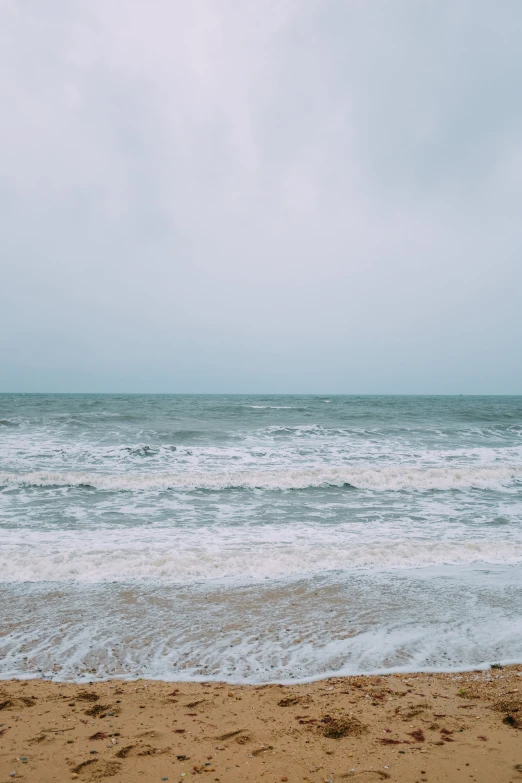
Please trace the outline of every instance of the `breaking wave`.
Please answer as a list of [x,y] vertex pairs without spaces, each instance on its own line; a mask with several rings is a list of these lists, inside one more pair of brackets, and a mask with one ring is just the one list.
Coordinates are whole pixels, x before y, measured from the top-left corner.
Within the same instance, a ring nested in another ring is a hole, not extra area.
[[307,577],[362,569],[376,571],[480,563],[511,565],[522,563],[522,540],[497,539],[491,536],[461,535],[445,540],[428,540],[405,529],[398,535],[385,535],[373,540],[347,529],[341,532],[295,526],[264,529],[216,529],[203,541],[199,531],[164,528],[126,530],[124,537],[119,530],[90,531],[30,532],[10,531],[4,535],[4,544],[0,554],[0,570],[3,582],[46,581],[103,582],[107,581],[148,580],[171,583],[186,584],[210,580],[261,581],[291,577]]
[[231,489],[284,491],[328,487],[348,487],[379,492],[388,491],[442,491],[480,489],[501,491],[511,487],[522,481],[522,465],[504,465],[452,467],[418,467],[405,465],[380,469],[346,467],[325,467],[298,469],[208,472],[191,470],[177,473],[147,473],[143,472],[118,474],[86,472],[35,471],[22,474],[0,472],[0,487],[8,488],[21,487],[90,487],[101,491],[200,490],[217,491]]

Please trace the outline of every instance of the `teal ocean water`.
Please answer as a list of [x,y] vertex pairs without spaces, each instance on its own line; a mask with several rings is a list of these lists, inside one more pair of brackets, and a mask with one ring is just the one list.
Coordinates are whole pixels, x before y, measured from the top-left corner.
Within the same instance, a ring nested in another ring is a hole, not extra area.
[[254,682],[315,678],[326,674],[405,670],[449,670],[522,659],[522,397],[3,395],[0,405],[0,677],[43,675],[57,679],[93,679],[117,676],[174,679],[223,679]]

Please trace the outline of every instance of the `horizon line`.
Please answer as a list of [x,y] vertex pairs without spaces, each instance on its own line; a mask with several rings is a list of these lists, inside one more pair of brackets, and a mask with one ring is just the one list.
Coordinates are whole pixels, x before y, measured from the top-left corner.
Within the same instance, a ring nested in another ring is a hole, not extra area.
[[297,396],[308,397],[312,396],[331,397],[470,397],[515,397],[522,396],[522,392],[397,392],[258,392],[254,391],[246,392],[182,392],[126,391],[0,391],[0,396],[13,395],[40,395],[44,396],[57,395],[69,396],[78,395],[109,396],[119,395],[124,396],[257,396]]

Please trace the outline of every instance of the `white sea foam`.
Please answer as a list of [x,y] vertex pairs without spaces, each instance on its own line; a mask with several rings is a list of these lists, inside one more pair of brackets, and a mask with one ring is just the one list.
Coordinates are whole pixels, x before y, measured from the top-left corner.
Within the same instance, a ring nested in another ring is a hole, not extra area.
[[[401,576],[356,574],[347,580],[334,577],[251,585],[230,589],[214,585],[180,587],[144,583],[88,585],[76,584],[57,590],[55,585],[12,584],[3,586],[4,633],[0,677],[48,676],[54,679],[90,680],[121,676],[184,680],[211,679],[256,682],[313,679],[335,674],[350,674],[375,671],[465,668],[491,662],[515,662],[522,657],[522,622],[517,608],[520,602],[520,569],[486,567],[469,569],[444,568],[433,570],[428,587],[418,572]],[[480,574],[487,570],[487,587],[481,584]]]
[[500,490],[507,488],[522,480],[522,465],[493,465],[441,467],[420,467],[405,465],[380,469],[329,466],[305,469],[255,470],[208,472],[195,470],[176,473],[149,473],[143,472],[116,474],[85,472],[34,471],[22,474],[5,472],[0,472],[0,487],[41,487],[52,486],[75,487],[89,486],[102,491],[179,490],[217,490],[233,489],[296,490],[329,486],[336,487],[349,486],[357,489],[377,491],[443,491],[477,489]]
[[441,531],[442,538],[435,538],[435,529],[428,539],[421,527],[404,522],[400,529],[371,531],[361,526],[346,525],[329,528],[295,525],[215,528],[202,537],[200,529],[152,528],[110,528],[95,530],[28,531],[4,530],[0,555],[0,572],[4,582],[37,581],[65,581],[98,582],[134,579],[184,584],[210,580],[265,580],[296,576],[308,577],[337,571],[403,569],[448,564],[469,564],[473,563],[514,564],[522,562],[522,536],[487,531],[481,535],[459,527],[457,534]]

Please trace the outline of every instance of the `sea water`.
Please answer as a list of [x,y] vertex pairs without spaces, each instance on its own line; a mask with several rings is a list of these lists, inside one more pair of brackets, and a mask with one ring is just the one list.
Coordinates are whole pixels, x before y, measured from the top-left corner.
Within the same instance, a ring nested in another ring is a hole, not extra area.
[[522,659],[522,397],[77,395],[3,395],[0,399],[0,677],[46,676],[56,679],[93,680],[112,676],[224,680],[254,682],[300,680],[341,673],[460,669]]

